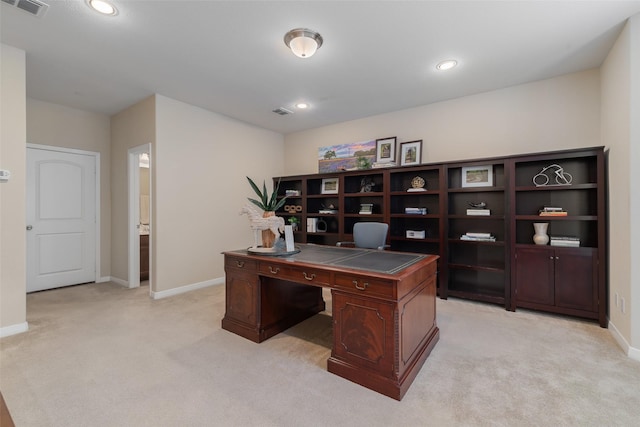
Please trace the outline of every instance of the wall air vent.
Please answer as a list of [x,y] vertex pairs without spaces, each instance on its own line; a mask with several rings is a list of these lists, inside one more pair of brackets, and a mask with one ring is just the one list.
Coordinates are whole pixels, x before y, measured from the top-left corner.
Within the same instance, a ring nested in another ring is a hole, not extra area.
[[280,107],[273,110],[271,111],[273,112],[280,115],[285,115],[292,114],[293,112],[283,107]]
[[33,15],[40,18],[44,16],[50,6],[40,1],[34,0],[1,0],[5,3],[16,7],[17,8]]

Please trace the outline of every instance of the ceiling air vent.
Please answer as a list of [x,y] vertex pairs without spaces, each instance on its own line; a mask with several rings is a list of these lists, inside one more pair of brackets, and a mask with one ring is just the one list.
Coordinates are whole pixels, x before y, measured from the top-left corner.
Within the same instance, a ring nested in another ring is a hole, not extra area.
[[294,113],[286,108],[280,107],[273,110],[271,111],[273,112],[280,115],[286,115]]
[[40,18],[45,14],[48,9],[48,5],[42,2],[35,0],[1,0],[6,3],[33,15]]

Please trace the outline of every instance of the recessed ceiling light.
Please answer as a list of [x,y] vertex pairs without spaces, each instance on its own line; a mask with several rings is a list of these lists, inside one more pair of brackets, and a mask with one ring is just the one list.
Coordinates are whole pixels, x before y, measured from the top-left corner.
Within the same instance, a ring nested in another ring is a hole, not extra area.
[[98,12],[105,15],[114,16],[118,14],[117,8],[110,3],[104,0],[87,0],[87,4],[93,9]]
[[299,109],[305,109],[309,107],[309,104],[302,102],[295,104],[295,107]]
[[452,59],[450,60],[446,60],[442,61],[436,65],[436,69],[440,70],[441,71],[449,70],[453,68],[457,65],[457,61]]

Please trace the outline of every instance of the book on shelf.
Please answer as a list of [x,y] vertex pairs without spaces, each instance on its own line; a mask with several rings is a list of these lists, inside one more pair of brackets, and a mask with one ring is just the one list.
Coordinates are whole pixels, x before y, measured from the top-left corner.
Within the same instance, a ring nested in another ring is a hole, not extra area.
[[424,215],[428,213],[428,209],[424,207],[420,208],[416,207],[405,207],[405,214],[415,214]]
[[486,238],[492,237],[491,233],[479,232],[468,232],[464,234],[469,237]]
[[539,214],[539,216],[566,216],[569,214],[565,211],[540,211]]
[[467,215],[474,216],[489,216],[490,214],[490,209],[467,209],[466,212]]
[[285,190],[285,195],[288,196],[300,196],[301,194],[300,190],[294,190],[289,189]]
[[424,230],[406,230],[406,238],[419,239],[424,239],[426,234]]
[[317,212],[320,214],[337,214],[338,212],[338,210],[334,209],[322,209]]
[[307,218],[307,232],[317,232],[317,228],[318,218]]
[[561,240],[551,240],[550,242],[550,246],[567,247],[580,247],[580,243],[579,241]]
[[561,207],[549,206],[544,206],[543,208],[539,210],[539,216],[567,216],[567,212],[562,208]]
[[373,210],[373,204],[360,204],[360,207],[359,214],[364,215],[372,214]]
[[550,236],[550,245],[553,246],[576,247],[580,247],[580,238],[573,236]]
[[470,241],[477,241],[494,242],[497,240],[494,236],[489,233],[475,233],[471,232],[473,233],[467,233],[461,236],[460,238],[461,240]]

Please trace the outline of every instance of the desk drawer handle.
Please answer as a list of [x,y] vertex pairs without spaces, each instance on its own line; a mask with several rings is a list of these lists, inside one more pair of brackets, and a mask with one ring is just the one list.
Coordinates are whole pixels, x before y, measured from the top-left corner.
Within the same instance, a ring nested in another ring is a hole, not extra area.
[[315,273],[312,273],[309,277],[306,272],[303,272],[303,275],[305,279],[311,281],[315,279],[316,275]]
[[242,261],[236,260],[236,266],[240,268],[244,267],[245,263],[246,262]]
[[270,267],[269,265],[269,269],[270,273],[275,274],[277,274],[279,272],[279,268],[277,266],[274,270],[271,265]]
[[368,282],[364,282],[362,286],[359,286],[357,280],[353,280],[353,284],[355,285],[356,289],[364,291],[369,286]]

